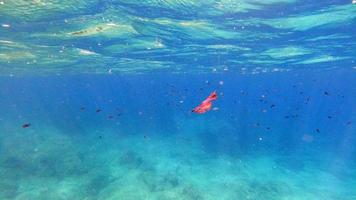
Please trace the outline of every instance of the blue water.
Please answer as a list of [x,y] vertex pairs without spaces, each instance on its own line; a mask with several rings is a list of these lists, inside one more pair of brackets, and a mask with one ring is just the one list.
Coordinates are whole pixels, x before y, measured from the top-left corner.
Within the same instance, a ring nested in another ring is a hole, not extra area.
[[[356,97],[354,88],[356,77],[350,70],[337,70],[319,72],[304,70],[305,71],[265,74],[261,75],[221,74],[188,75],[160,74],[125,75],[86,75],[4,78],[0,80],[1,135],[1,199],[303,199],[354,199],[356,195],[354,188],[356,181],[356,160],[355,109]],[[213,90],[217,90],[219,97],[214,106],[218,108],[202,115],[193,114],[189,111]],[[32,123],[29,128],[21,128],[23,123]]]
[[[282,0],[195,0],[48,0],[44,1],[0,0],[0,200],[356,200],[356,70],[356,4],[349,0],[336,1]],[[218,98],[208,112],[200,115],[191,111],[215,90]]]

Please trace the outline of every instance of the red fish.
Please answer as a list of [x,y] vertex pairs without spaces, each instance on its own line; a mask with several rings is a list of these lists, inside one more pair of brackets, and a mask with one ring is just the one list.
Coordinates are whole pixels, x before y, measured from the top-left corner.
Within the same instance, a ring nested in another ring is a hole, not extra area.
[[212,101],[216,100],[217,98],[217,94],[216,91],[213,92],[198,106],[191,111],[199,114],[202,114],[210,110],[211,110],[212,105]]

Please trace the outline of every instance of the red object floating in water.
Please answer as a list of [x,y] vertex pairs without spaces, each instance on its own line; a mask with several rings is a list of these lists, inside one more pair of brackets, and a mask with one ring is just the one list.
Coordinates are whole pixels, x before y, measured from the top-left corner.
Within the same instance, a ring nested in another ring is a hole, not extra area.
[[216,100],[217,98],[217,94],[216,91],[213,92],[198,106],[191,111],[199,114],[202,114],[210,110],[211,110],[212,105],[212,101]]
[[30,127],[31,124],[29,123],[24,124],[22,126],[23,128],[27,128]]

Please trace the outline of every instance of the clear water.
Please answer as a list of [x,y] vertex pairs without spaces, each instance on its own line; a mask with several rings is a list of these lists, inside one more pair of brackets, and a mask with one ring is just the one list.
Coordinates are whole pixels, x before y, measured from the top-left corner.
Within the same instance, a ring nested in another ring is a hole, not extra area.
[[[203,1],[173,0],[121,1],[79,0],[19,1],[0,0],[0,200],[11,200],[97,200],[173,200],[177,199],[192,200],[356,200],[356,75],[355,70],[356,40],[356,5],[349,1],[329,1],[323,2],[288,0],[231,0]],[[215,89],[219,96],[208,113],[198,114],[190,112]]]

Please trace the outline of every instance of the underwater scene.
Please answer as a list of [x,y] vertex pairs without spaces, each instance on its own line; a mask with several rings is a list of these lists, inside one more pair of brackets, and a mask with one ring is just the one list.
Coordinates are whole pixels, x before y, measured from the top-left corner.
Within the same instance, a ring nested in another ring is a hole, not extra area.
[[299,0],[50,0],[0,0],[0,200],[356,200],[356,0],[335,0],[321,1]]

